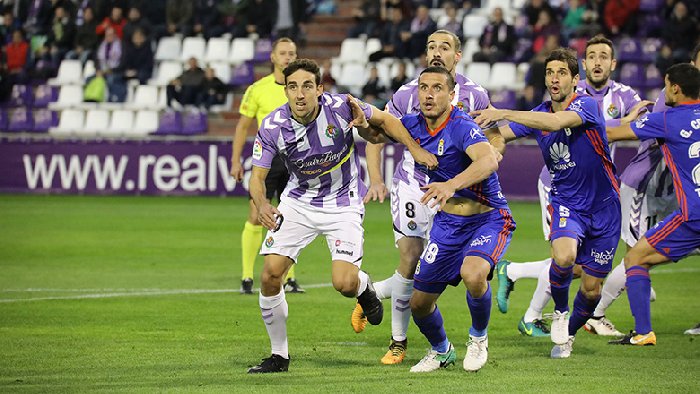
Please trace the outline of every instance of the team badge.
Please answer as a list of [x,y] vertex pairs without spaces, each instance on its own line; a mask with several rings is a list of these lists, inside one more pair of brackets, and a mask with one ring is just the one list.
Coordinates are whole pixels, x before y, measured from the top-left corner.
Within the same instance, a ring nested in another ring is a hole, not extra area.
[[269,236],[265,241],[265,246],[269,248],[274,244],[274,240],[273,237]]
[[407,225],[408,228],[413,231],[414,230],[417,228],[417,224],[412,220],[408,222]]
[[619,117],[620,113],[619,109],[612,103],[611,103],[607,110],[607,114],[612,118],[616,118]]
[[262,157],[263,153],[263,149],[261,144],[259,140],[257,138],[254,142],[253,147],[253,155],[252,155],[255,160],[260,160]]
[[560,228],[562,228],[566,227],[567,221],[567,219],[565,218],[560,218],[559,225]]
[[464,104],[462,101],[458,101],[457,103],[457,107],[461,110],[463,110]]
[[441,156],[444,152],[444,139],[440,139],[438,145],[437,154]]
[[325,131],[325,135],[329,138],[331,138],[331,139],[336,137],[337,131],[336,127],[333,125],[328,125]]

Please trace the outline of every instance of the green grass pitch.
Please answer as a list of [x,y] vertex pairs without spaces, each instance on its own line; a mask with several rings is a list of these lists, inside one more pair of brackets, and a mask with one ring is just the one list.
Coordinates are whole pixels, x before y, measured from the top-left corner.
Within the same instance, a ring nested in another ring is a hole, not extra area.
[[[449,288],[439,301],[448,336],[458,350],[458,365],[429,374],[415,376],[407,370],[424,355],[429,345],[411,322],[408,357],[400,366],[386,366],[379,364],[390,338],[389,301],[384,323],[355,335],[348,321],[355,302],[338,294],[330,287],[329,253],[321,239],[302,252],[296,275],[308,293],[287,295],[290,313],[288,331],[292,361],[288,373],[269,376],[247,376],[246,369],[269,355],[269,344],[256,297],[240,295],[240,231],[248,211],[246,198],[31,196],[4,196],[0,196],[0,392],[327,392],[352,393],[417,392],[700,392],[700,340],[682,333],[700,321],[698,294],[700,258],[694,257],[658,269],[651,275],[658,298],[652,305],[653,324],[659,340],[657,347],[637,348],[609,346],[606,339],[580,331],[569,360],[549,360],[550,340],[521,337],[515,327],[528,305],[535,280],[521,280],[512,294],[509,314],[500,315],[494,303],[490,328],[489,363],[478,374],[464,372],[461,367],[470,320],[463,287]],[[391,231],[389,203],[367,205],[364,267],[376,281],[392,274],[398,258]],[[540,260],[548,255],[548,245],[542,240],[538,205],[513,202],[512,207],[518,227],[506,256],[515,261]],[[609,316],[622,331],[633,327],[625,295],[609,309]],[[258,276],[263,263],[260,258],[255,268]]]

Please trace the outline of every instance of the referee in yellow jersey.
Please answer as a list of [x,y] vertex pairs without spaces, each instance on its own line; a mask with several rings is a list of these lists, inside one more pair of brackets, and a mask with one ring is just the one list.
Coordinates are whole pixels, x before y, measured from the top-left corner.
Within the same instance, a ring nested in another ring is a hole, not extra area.
[[[272,73],[264,77],[247,88],[239,109],[241,115],[235,130],[231,167],[231,174],[238,182],[242,181],[244,172],[241,160],[241,155],[246,139],[248,129],[255,119],[259,128],[265,117],[275,109],[288,102],[284,92],[284,78],[283,71],[289,63],[297,58],[296,45],[290,38],[279,38],[273,44],[270,58],[274,68]],[[254,264],[262,242],[262,227],[258,219],[258,212],[253,202],[249,199],[249,214],[241,236],[242,256],[242,275],[241,294],[253,294],[253,284]],[[266,179],[267,198],[271,200],[275,196],[279,197],[288,182],[289,174],[281,159],[275,157]],[[294,265],[288,273],[284,292],[299,293],[305,292],[295,280]]]

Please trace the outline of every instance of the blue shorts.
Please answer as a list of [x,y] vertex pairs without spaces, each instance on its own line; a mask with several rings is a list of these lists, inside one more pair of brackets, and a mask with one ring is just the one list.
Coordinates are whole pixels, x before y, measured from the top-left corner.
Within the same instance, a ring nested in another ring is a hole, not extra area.
[[612,268],[613,259],[621,236],[621,212],[619,199],[611,199],[604,207],[592,213],[575,211],[564,206],[555,201],[551,203],[550,210],[552,219],[551,224],[550,241],[564,237],[577,239],[579,244],[576,263],[581,265],[586,274],[599,278],[605,278]]
[[648,243],[660,253],[675,262],[681,259],[700,247],[700,220],[684,220],[680,209],[675,211],[645,233]]
[[462,216],[450,214],[441,211],[436,214],[430,233],[430,239],[420,258],[414,277],[414,288],[427,293],[441,294],[449,284],[455,287],[461,280],[460,272],[464,257],[469,256],[478,256],[488,261],[492,269],[504,254],[516,226],[509,209],[495,209],[486,213],[468,216]]

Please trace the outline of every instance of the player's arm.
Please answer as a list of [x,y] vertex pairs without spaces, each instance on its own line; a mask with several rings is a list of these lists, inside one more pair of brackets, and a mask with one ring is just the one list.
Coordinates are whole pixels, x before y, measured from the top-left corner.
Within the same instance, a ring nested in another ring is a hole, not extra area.
[[583,123],[583,119],[574,111],[560,111],[553,113],[549,113],[533,111],[520,111],[490,108],[482,110],[474,111],[476,123],[481,126],[485,126],[498,121],[505,120],[521,124],[530,128],[548,131],[556,131],[579,126]]
[[244,172],[243,169],[241,157],[243,149],[246,139],[248,130],[255,120],[255,119],[247,116],[241,115],[237,124],[233,140],[232,156],[231,161],[231,168],[230,175],[239,182],[242,181]]
[[612,143],[613,142],[623,140],[637,140],[638,138],[628,123],[620,126],[614,127],[606,127],[606,132],[608,141]]
[[625,116],[619,119],[612,119],[606,121],[606,127],[615,127],[628,124],[635,120],[640,116],[647,112],[646,106],[653,106],[654,102],[647,100],[641,100],[635,104]]
[[465,170],[448,181],[431,183],[423,187],[425,193],[421,199],[421,203],[426,204],[432,199],[437,199],[430,205],[433,207],[439,204],[440,207],[444,206],[448,199],[452,197],[457,190],[463,189],[469,187],[482,181],[498,170],[498,162],[496,154],[489,143],[483,142],[478,142],[467,147],[466,153],[473,162]]
[[266,197],[266,191],[265,180],[269,172],[268,168],[259,167],[254,165],[252,169],[251,177],[249,183],[249,189],[250,195],[257,209],[259,214],[258,218],[261,224],[268,229],[273,230],[276,226],[276,215],[280,215],[280,213],[276,208],[272,206],[270,202]]
[[384,182],[381,169],[383,143],[377,144],[367,144],[365,150],[368,172],[370,180],[368,191],[364,199],[365,204],[366,202],[379,200],[382,204],[388,192],[388,191]]

